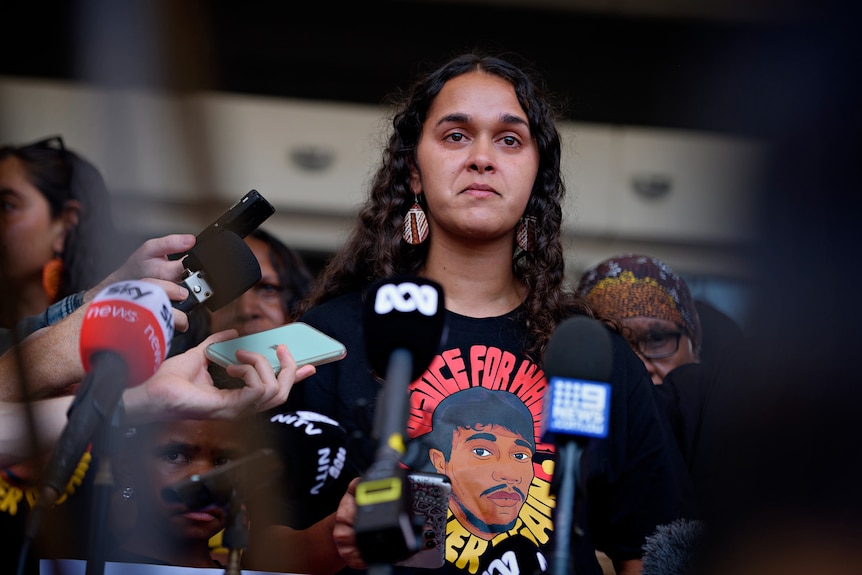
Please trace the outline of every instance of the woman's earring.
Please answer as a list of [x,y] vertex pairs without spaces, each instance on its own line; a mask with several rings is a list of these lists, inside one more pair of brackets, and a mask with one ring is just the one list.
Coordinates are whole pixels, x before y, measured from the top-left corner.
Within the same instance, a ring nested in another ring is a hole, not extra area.
[[516,236],[517,244],[521,250],[528,252],[534,251],[536,242],[536,233],[537,217],[530,215],[524,215],[520,220],[516,230]]
[[43,266],[42,273],[42,286],[44,291],[48,296],[51,302],[55,302],[59,292],[61,282],[63,267],[63,261],[60,255],[56,255]]
[[402,236],[405,242],[411,245],[418,245],[422,243],[427,239],[429,231],[426,215],[419,202],[419,196],[416,194],[414,203],[407,213],[404,220]]
[[122,499],[127,502],[132,500],[134,497],[134,489],[130,486],[125,486],[122,491]]

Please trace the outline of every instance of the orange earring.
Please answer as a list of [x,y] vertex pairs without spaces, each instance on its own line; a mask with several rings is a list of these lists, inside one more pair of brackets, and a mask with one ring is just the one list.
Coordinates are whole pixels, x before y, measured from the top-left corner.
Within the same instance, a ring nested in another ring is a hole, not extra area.
[[42,283],[43,289],[48,296],[51,302],[55,302],[59,292],[61,282],[63,267],[62,257],[56,256],[50,260],[43,266],[42,275]]

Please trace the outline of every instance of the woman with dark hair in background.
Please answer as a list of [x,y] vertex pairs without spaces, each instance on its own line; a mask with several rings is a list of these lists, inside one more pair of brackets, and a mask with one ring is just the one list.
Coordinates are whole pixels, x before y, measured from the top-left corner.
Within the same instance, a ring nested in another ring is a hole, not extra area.
[[119,265],[127,254],[118,250],[117,236],[112,219],[110,197],[103,178],[95,166],[73,151],[66,148],[61,137],[57,136],[28,145],[0,147],[0,255],[3,297],[0,327],[10,328],[23,318],[43,313],[50,305],[66,297],[93,287]]

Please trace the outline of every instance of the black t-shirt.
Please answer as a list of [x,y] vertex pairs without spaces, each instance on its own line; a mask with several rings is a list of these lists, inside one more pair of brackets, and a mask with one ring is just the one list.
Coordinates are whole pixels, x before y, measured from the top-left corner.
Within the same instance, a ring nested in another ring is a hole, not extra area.
[[[429,447],[440,447],[430,439],[434,413],[441,400],[479,385],[498,394],[508,391],[501,404],[512,404],[512,410],[529,413],[529,430],[518,424],[508,425],[522,436],[532,434],[526,442],[533,454],[516,479],[505,480],[520,487],[499,501],[518,510],[514,522],[490,540],[459,521],[451,503],[447,525],[447,564],[437,572],[462,574],[495,573],[494,562],[517,560],[522,573],[533,572],[536,566],[546,570],[553,550],[553,501],[551,495],[556,446],[540,442],[543,394],[547,386],[542,367],[524,356],[525,327],[516,310],[501,317],[475,319],[447,312],[447,337],[426,373],[410,385],[407,435],[415,439],[408,444],[406,462],[433,472],[429,456]],[[652,384],[644,366],[621,337],[612,333],[614,357],[609,438],[589,441],[580,463],[586,476],[585,496],[578,494],[576,509],[586,533],[571,543],[577,573],[602,573],[594,554],[597,548],[618,560],[640,557],[645,536],[682,514],[686,504],[680,482],[685,474],[679,454],[668,440],[652,393]],[[320,495],[311,514],[307,504],[301,517],[282,517],[284,522],[301,528],[334,511],[350,478],[362,474],[374,461],[377,443],[372,436],[376,403],[383,383],[373,377],[366,358],[360,293],[352,293],[333,299],[307,312],[301,319],[344,343],[348,351],[345,359],[318,367],[316,375],[296,385],[282,411],[304,409],[322,413],[338,421],[348,432],[347,462],[340,486]],[[450,477],[456,492],[468,480],[505,483],[493,466],[476,466],[475,471]],[[474,449],[478,456],[491,457],[492,448]],[[290,445],[279,445],[289,458]],[[463,497],[471,499],[468,485]],[[478,415],[468,427],[485,417]],[[503,489],[495,484],[487,489]]]
[[[94,502],[93,480],[98,466],[98,457],[92,457],[88,450],[81,458],[63,493],[58,499],[54,507],[43,512],[40,518],[35,538],[27,552],[25,574],[36,575],[39,571],[39,560],[48,558],[85,559],[88,553],[91,530],[98,527],[92,522]],[[14,466],[0,471],[0,549],[7,562],[17,570],[29,518],[38,496],[38,475],[32,476],[33,470],[27,470],[27,480],[20,470],[21,466]]]

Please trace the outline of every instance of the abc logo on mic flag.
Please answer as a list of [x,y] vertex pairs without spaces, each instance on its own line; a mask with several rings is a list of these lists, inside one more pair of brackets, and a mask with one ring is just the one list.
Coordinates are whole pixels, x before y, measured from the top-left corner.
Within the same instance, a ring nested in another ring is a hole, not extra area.
[[610,401],[611,388],[609,384],[585,380],[560,377],[550,377],[549,388],[545,400],[545,435],[557,434],[603,438],[607,437],[609,429]]
[[414,282],[407,281],[400,283],[388,283],[381,285],[376,294],[374,302],[374,313],[381,315],[385,315],[395,311],[403,313],[418,312],[425,316],[434,316],[438,311],[438,290],[432,285],[418,285]]
[[135,385],[141,383],[153,375],[166,357],[174,331],[172,310],[169,298],[163,289],[149,282],[137,281],[127,281],[113,284],[102,290],[89,305],[82,325],[80,339],[80,352],[85,371],[90,371],[93,355],[104,350],[117,351],[127,361],[129,369],[129,385]]

